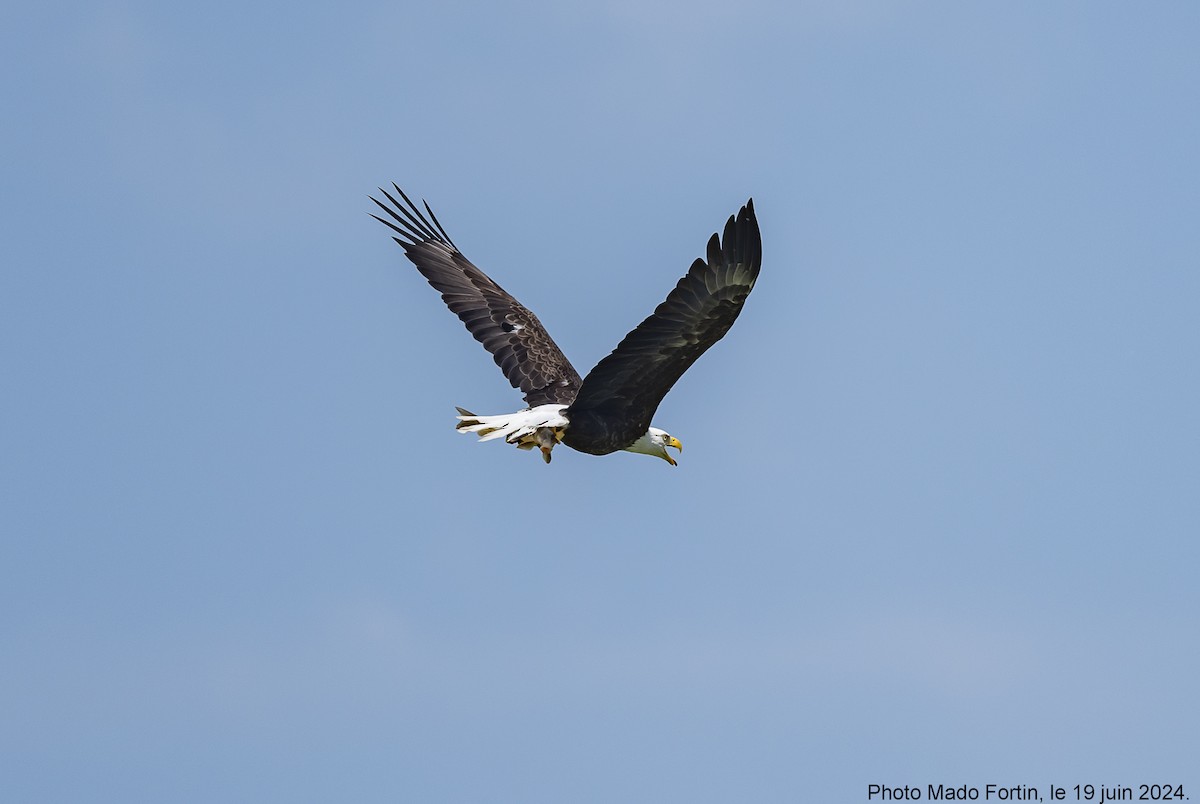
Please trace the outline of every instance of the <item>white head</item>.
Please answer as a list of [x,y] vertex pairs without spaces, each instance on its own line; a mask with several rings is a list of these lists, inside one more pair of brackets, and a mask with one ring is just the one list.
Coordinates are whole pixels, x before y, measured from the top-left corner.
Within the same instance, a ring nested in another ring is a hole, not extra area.
[[664,431],[654,427],[650,427],[647,432],[636,441],[624,449],[627,451],[655,456],[664,459],[673,466],[677,465],[675,460],[669,455],[666,448],[673,447],[681,452],[682,448],[681,442]]

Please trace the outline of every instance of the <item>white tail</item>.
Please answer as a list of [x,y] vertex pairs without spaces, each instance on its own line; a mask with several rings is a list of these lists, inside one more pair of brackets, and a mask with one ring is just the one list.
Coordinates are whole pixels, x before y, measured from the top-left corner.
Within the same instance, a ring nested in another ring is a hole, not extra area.
[[457,408],[459,423],[455,426],[458,431],[478,434],[480,442],[500,438],[525,450],[541,447],[546,462],[550,461],[550,451],[562,438],[569,420],[563,415],[566,405],[549,404],[508,414],[479,416],[461,408]]

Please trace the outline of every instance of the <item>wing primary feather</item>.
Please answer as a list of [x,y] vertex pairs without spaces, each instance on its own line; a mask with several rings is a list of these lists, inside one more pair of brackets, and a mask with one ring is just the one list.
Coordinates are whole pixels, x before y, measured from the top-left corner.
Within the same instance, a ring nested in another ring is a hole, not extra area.
[[388,206],[373,197],[370,199],[390,216],[399,226],[371,214],[378,220],[402,235],[412,242],[418,242],[427,239],[426,235],[398,213],[404,213],[407,217],[407,212],[395,200],[390,194],[380,188],[380,192],[396,205],[396,210]]
[[434,224],[444,240],[457,250],[457,247],[441,225],[432,209],[429,205],[428,202],[423,200],[424,206]]
[[421,215],[417,207],[411,199],[393,182],[393,187],[406,203],[406,208],[401,208],[402,211],[415,222],[427,239],[434,240],[438,239],[437,235],[427,221]]
[[[407,227],[408,225],[406,221],[392,208],[372,196],[368,196],[373,203],[374,203],[391,218]],[[379,187],[380,192],[390,199],[389,195]]]
[[437,240],[436,234],[420,219],[419,215],[409,211],[417,209],[398,187],[396,189],[407,204],[407,206],[398,202],[391,194],[381,188],[380,190],[392,203],[397,211],[404,216],[407,222],[392,214],[395,218],[409,229],[415,241],[432,240]]
[[[368,213],[370,216],[399,234],[405,237],[411,238],[411,234],[391,222],[372,213]],[[380,203],[373,198],[370,199],[376,203]]]

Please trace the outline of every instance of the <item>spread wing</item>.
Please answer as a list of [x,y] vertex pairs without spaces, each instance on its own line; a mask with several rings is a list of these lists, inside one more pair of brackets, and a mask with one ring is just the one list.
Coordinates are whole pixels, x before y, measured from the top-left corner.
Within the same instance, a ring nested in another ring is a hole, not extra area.
[[698,357],[725,335],[740,313],[758,275],[761,261],[761,238],[751,199],[725,226],[722,239],[715,233],[707,244],[707,261],[698,258],[665,300],[587,375],[566,416],[587,411],[592,422],[603,423],[604,437],[621,448],[645,433],[661,400]]
[[528,405],[532,407],[544,404],[571,404],[581,384],[579,375],[534,315],[462,255],[447,235],[427,203],[428,220],[397,185],[392,184],[402,203],[381,187],[381,192],[392,205],[371,198],[392,220],[371,215],[397,233],[393,238],[432,286],[442,294],[443,301],[464,323],[473,336],[488,350],[514,388],[520,388]]

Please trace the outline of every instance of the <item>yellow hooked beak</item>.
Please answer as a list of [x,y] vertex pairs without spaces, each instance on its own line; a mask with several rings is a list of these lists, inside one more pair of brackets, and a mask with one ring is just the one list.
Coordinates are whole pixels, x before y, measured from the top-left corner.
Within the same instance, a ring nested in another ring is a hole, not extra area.
[[[682,444],[677,438],[669,436],[665,443],[666,447],[673,447],[682,452]],[[673,466],[677,466],[677,463],[669,454],[665,453],[663,454],[664,459]]]

